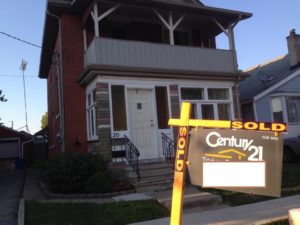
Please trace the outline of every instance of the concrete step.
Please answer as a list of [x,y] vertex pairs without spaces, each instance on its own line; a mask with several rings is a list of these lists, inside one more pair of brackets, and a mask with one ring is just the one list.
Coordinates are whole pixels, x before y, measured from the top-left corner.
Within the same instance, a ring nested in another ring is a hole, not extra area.
[[134,183],[134,185],[136,189],[137,192],[144,193],[151,192],[166,191],[171,189],[172,187],[173,182],[170,180],[160,180],[162,179],[154,181],[149,182],[143,181],[145,182],[138,182]]
[[155,168],[156,169],[163,168],[167,168],[172,169],[173,165],[165,162],[160,162],[158,163],[151,163],[141,164],[139,165],[140,169],[147,170]]
[[[151,177],[164,176],[162,177],[169,176],[173,176],[173,170],[171,166],[163,162],[159,162],[161,163],[156,163],[142,164],[139,166],[140,172],[140,177],[144,179],[144,178]],[[135,170],[134,172],[131,166],[126,166],[124,170],[126,174],[126,176],[130,178],[131,179],[136,179],[137,177]]]
[[[169,177],[174,175],[174,172],[172,170],[166,169],[155,169],[151,170],[140,170],[140,177],[143,179],[154,177]],[[137,178],[137,174],[133,171],[129,171],[131,172],[127,172],[126,176],[131,179],[135,179]]]
[[[202,192],[193,187],[187,187],[185,188],[184,197],[184,201],[183,208],[195,208],[200,207],[198,208],[203,208],[220,205],[222,204],[222,199],[220,196],[216,195],[210,193]],[[156,192],[150,193],[150,196],[156,199],[162,204],[169,209],[171,208],[172,200],[172,190],[167,190],[169,191],[161,192]]]
[[132,167],[128,166],[125,169],[126,176],[131,180],[135,187],[138,192],[159,191],[167,190],[171,188],[172,187],[173,175],[174,171],[173,173],[172,165],[164,162],[150,162],[152,163],[148,163],[140,164],[140,180],[138,183],[137,178],[137,174],[133,171]]
[[139,180],[141,181],[134,181],[133,183],[136,185],[141,186],[145,186],[150,185],[156,183],[161,183],[159,182],[163,183],[166,182],[170,183],[171,182],[172,184],[173,179],[174,178],[169,176],[167,177],[163,177],[160,176],[156,177],[150,177],[142,179]]

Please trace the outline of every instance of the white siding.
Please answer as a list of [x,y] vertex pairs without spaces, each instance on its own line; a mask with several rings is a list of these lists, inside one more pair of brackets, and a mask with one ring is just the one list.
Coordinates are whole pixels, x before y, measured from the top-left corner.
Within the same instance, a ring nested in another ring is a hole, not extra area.
[[145,42],[121,40],[102,38],[95,38],[85,54],[85,66],[95,64],[117,66],[121,66],[141,68],[170,69],[175,70],[198,71],[229,72],[233,72],[234,70],[233,56],[231,51],[227,50],[219,50],[194,47],[174,46],[163,44],[158,44]]

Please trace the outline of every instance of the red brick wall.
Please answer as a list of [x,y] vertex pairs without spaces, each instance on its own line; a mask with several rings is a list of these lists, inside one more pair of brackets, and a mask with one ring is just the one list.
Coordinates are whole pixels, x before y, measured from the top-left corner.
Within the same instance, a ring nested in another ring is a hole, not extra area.
[[110,140],[111,136],[111,124],[110,117],[109,94],[109,87],[108,83],[97,83],[96,88],[96,119],[98,140],[89,143],[89,152],[95,151],[99,154],[106,160],[111,161],[112,159],[112,153],[111,149],[112,149]]
[[[48,115],[49,141],[49,155],[50,157],[59,153],[61,153],[61,143],[58,138],[57,135],[60,129],[60,118],[56,116],[59,115],[58,100],[58,92],[57,94],[58,89],[57,78],[58,80],[57,69],[57,65],[59,68],[59,62],[60,64],[59,57],[57,62],[55,55],[53,55],[53,61],[50,67],[47,86],[48,86]],[[60,54],[59,38],[57,37],[56,43],[55,45],[54,52],[56,52]]]
[[64,107],[65,143],[65,150],[68,152],[72,151],[87,152],[86,114],[85,97],[85,89],[79,85],[77,78],[83,69],[83,53],[84,49],[83,42],[83,30],[81,17],[77,15],[65,14],[61,17],[62,32],[63,62],[63,89]]

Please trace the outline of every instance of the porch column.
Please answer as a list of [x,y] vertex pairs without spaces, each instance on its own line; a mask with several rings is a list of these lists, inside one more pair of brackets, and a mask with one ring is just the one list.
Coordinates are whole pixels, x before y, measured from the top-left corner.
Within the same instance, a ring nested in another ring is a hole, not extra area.
[[99,18],[98,13],[98,5],[96,1],[93,6],[93,12],[92,10],[91,15],[93,19],[94,23],[94,27],[95,37],[99,37],[99,23],[98,16]]
[[237,71],[238,71],[238,65],[236,52],[234,36],[234,27],[237,25],[241,18],[241,16],[239,16],[235,23],[229,23],[227,29],[217,20],[214,18],[211,19],[216,23],[216,24],[224,33],[228,38],[229,42],[229,47],[233,54],[234,70]]
[[95,37],[99,37],[99,22],[112,13],[116,10],[122,5],[121,3],[117,4],[105,12],[100,15],[99,14],[98,8],[98,4],[96,1],[93,6],[93,11],[92,9],[91,15],[93,19],[94,23],[95,35]]
[[185,14],[182,15],[175,23],[174,25],[173,20],[173,14],[170,10],[169,14],[168,23],[165,19],[156,9],[153,9],[153,10],[158,17],[167,28],[169,31],[170,46],[175,44],[174,37],[174,31],[180,23],[181,23],[185,16]]
[[[180,116],[180,111],[179,92],[178,85],[176,84],[171,84],[173,85],[169,85],[170,101],[171,109],[171,113],[170,118],[179,118]],[[175,142],[175,143],[177,142],[178,132],[178,127],[173,127],[173,139]]]
[[87,49],[87,38],[86,29],[84,29],[83,32],[83,37],[84,47],[84,51],[88,50]]
[[233,28],[234,28],[232,24],[229,24],[228,27],[229,43],[230,50],[233,52],[233,57],[235,69],[236,72],[238,70],[238,66],[237,57],[235,45],[234,32]]

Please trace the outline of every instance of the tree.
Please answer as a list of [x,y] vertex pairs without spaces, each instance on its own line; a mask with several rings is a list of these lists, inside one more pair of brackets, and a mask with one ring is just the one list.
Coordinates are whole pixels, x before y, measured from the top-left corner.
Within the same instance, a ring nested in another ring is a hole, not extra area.
[[43,116],[42,115],[41,124],[41,128],[43,129],[48,126],[48,112],[45,112]]
[[2,94],[2,90],[0,90],[0,102],[5,102],[8,100],[6,99],[4,94]]

